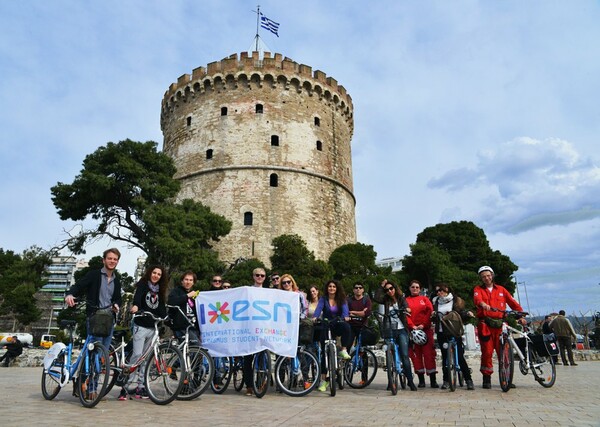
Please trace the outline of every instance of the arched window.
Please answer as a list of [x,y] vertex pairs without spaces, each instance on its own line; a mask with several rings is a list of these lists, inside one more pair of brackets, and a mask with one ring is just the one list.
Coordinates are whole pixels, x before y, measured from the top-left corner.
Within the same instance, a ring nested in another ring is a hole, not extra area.
[[270,175],[270,186],[273,187],[278,187],[278,175],[274,173]]
[[277,135],[271,135],[271,146],[279,146],[279,136]]
[[322,151],[322,142],[320,141],[316,141],[316,148],[318,151]]
[[244,215],[244,224],[245,226],[249,226],[253,225],[253,213],[251,212],[245,212]]
[[213,149],[210,149],[206,150],[206,159],[212,159],[213,155]]
[[221,116],[227,116],[228,112],[228,111],[227,107],[221,107]]
[[320,126],[320,118],[318,117],[314,117],[314,122],[315,126]]
[[187,126],[190,126],[192,121],[192,117],[190,116],[188,116],[186,120]]
[[255,112],[258,114],[262,114],[263,112],[263,105],[261,104],[256,104],[255,108]]

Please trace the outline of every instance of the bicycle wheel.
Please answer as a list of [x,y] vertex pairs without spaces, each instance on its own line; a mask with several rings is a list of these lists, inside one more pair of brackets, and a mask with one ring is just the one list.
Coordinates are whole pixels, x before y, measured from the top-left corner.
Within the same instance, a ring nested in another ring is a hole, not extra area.
[[121,371],[119,360],[119,355],[114,346],[111,344],[108,350],[109,358],[110,371],[110,375],[107,386],[105,392],[105,396],[111,391],[120,375],[122,370]]
[[447,371],[448,378],[449,382],[449,389],[452,393],[456,390],[457,378],[457,374],[455,356],[455,345],[452,343],[448,343],[448,348],[446,349]]
[[254,394],[257,398],[261,398],[265,395],[268,388],[271,372],[271,367],[270,354],[266,349],[254,355],[252,368],[253,376],[252,386]]
[[502,336],[500,338],[500,347],[498,364],[499,378],[500,382],[500,386],[503,392],[508,392],[510,389],[510,385],[512,382],[514,370],[514,355],[509,341],[506,337]]
[[351,359],[346,362],[344,372],[344,376],[345,380],[351,388],[359,389],[367,387],[374,380],[378,367],[378,363],[375,354],[369,349],[361,347],[357,356],[355,349],[351,354]]
[[405,390],[407,385],[407,379],[405,374],[403,373],[405,372],[400,372],[399,375],[399,380],[400,386],[402,390]]
[[80,402],[86,407],[90,408],[95,406],[102,398],[105,394],[111,372],[108,353],[107,349],[99,342],[95,342],[88,347],[87,351],[84,350],[80,364],[77,385]]
[[182,388],[186,375],[183,355],[177,346],[170,343],[166,343],[158,346],[158,350],[150,354],[146,362],[144,381],[146,390],[150,398],[155,404],[164,405],[169,403],[174,400]]
[[181,389],[176,398],[179,400],[192,400],[200,396],[212,383],[215,371],[213,359],[205,349],[195,345],[188,346],[186,358],[187,359],[186,370],[186,375]]
[[52,400],[57,396],[68,377],[68,371],[65,365],[66,354],[61,351],[53,361],[51,365],[48,369],[44,369],[42,373],[41,382],[42,395],[47,400]]
[[215,367],[215,374],[210,384],[211,390],[216,394],[222,394],[227,389],[232,377],[234,363],[233,358],[229,357],[217,357],[213,359]]
[[458,371],[457,373],[458,379],[458,383],[460,388],[464,387],[464,377],[462,371]]
[[278,358],[275,367],[275,379],[279,389],[289,396],[297,397],[306,395],[316,388],[320,374],[319,364],[316,358],[312,353],[305,351],[299,351],[295,358],[283,357]]
[[530,367],[535,379],[545,388],[549,388],[554,385],[556,378],[556,368],[553,360],[551,356],[538,356],[536,352],[529,346],[529,359]]
[[389,345],[386,351],[386,362],[388,382],[388,389],[391,391],[392,395],[396,395],[398,390],[398,378],[396,369],[395,364],[395,360],[394,353],[392,347],[394,345]]
[[233,360],[234,361],[233,366],[233,370],[232,374],[234,387],[235,391],[240,392],[244,386],[243,375],[243,357],[234,357]]
[[330,390],[330,394],[333,398],[336,394],[337,388],[337,379],[336,377],[337,371],[335,367],[337,359],[336,350],[335,345],[329,345],[327,350],[328,366],[328,370]]

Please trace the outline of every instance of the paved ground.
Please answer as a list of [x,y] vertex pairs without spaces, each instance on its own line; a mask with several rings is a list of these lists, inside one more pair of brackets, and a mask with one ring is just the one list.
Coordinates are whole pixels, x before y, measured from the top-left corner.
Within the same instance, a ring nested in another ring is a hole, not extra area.
[[57,426],[103,425],[136,426],[180,425],[243,426],[265,425],[308,426],[322,425],[333,426],[411,425],[456,426],[600,426],[600,394],[598,388],[600,377],[600,362],[580,362],[578,367],[558,366],[557,381],[553,388],[545,389],[536,383],[531,375],[525,376],[515,372],[516,389],[503,393],[495,383],[491,391],[481,389],[480,374],[475,375],[476,391],[460,389],[453,393],[427,388],[416,392],[400,391],[395,397],[385,390],[385,374],[381,370],[369,388],[361,390],[344,389],[335,397],[316,391],[303,398],[293,398],[270,390],[262,399],[247,396],[228,389],[224,395],[216,395],[209,391],[197,400],[189,402],[176,401],[167,406],[158,406],[147,400],[117,401],[118,390],[112,391],[108,400],[102,402],[95,408],[86,410],[70,392],[72,388],[70,384],[52,401],[43,400],[40,387],[41,368],[0,368],[0,423],[4,426],[52,425]]

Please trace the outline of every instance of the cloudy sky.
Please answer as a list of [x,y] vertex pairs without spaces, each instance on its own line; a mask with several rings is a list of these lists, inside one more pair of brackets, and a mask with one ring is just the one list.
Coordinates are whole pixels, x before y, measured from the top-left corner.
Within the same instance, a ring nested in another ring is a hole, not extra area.
[[[278,38],[262,29],[261,36],[269,49],[325,72],[347,88],[354,101],[355,130],[352,142],[358,241],[373,245],[379,257],[404,256],[420,231],[441,222],[471,220],[484,230],[493,248],[507,255],[520,267],[516,274],[523,306],[537,314],[565,308],[569,314],[600,310],[600,105],[600,4],[596,1],[433,1],[267,0],[260,2],[263,14],[281,24]],[[82,158],[108,142],[126,139],[163,141],[159,122],[162,94],[178,77],[208,63],[251,48],[256,28],[256,2],[237,0],[194,0],[43,1],[0,1],[0,148],[3,182],[0,203],[0,247],[20,252],[34,244],[47,248],[61,241],[73,224],[60,221],[50,198],[50,187],[58,182],[71,182],[81,169]],[[133,274],[136,252],[126,252],[120,268]],[[89,252],[90,257],[112,244],[104,241]]]

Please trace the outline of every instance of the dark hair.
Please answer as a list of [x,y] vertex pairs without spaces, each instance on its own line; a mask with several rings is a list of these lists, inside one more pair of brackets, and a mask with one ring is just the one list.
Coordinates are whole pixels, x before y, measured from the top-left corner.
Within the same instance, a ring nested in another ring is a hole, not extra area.
[[195,283],[197,281],[197,277],[196,273],[190,270],[189,270],[187,271],[186,271],[181,275],[180,282],[183,282],[183,279],[186,277],[184,276],[191,275],[193,278]]
[[109,248],[103,252],[103,259],[106,259],[108,253],[114,253],[116,256],[117,254],[118,259],[120,259],[121,255],[120,251],[116,248]]
[[[385,293],[384,294],[383,300],[386,305],[390,305],[396,302],[400,302],[402,296],[402,292],[401,292],[396,284],[390,281],[386,281],[384,288]],[[395,296],[394,297],[390,296],[388,292],[385,288],[388,286],[386,285],[391,285],[394,289],[395,290],[394,294]]]
[[336,291],[335,296],[334,298],[338,307],[342,307],[343,305],[346,301],[346,296],[343,288],[338,281],[334,280],[330,280],[325,283],[323,294],[325,298],[326,297],[328,296],[328,286],[332,283],[336,285]]
[[152,265],[146,269],[144,274],[138,283],[146,283],[150,281],[152,273],[155,269],[159,269],[161,272],[161,277],[158,282],[159,288],[159,297],[161,301],[166,301],[166,296],[168,284],[168,276],[166,272],[165,268],[159,265]]
[[440,282],[435,285],[436,288],[444,291],[448,293],[450,293],[452,292],[451,289],[448,284],[444,283],[445,282]]
[[564,316],[566,314],[564,310],[560,310],[559,312],[559,316],[560,315]]
[[[321,293],[316,285],[312,285],[308,288],[308,292],[306,292],[308,302],[313,302],[318,301],[321,295],[320,295]],[[313,288],[315,288],[317,291],[317,295],[315,299],[312,299],[310,290]]]

